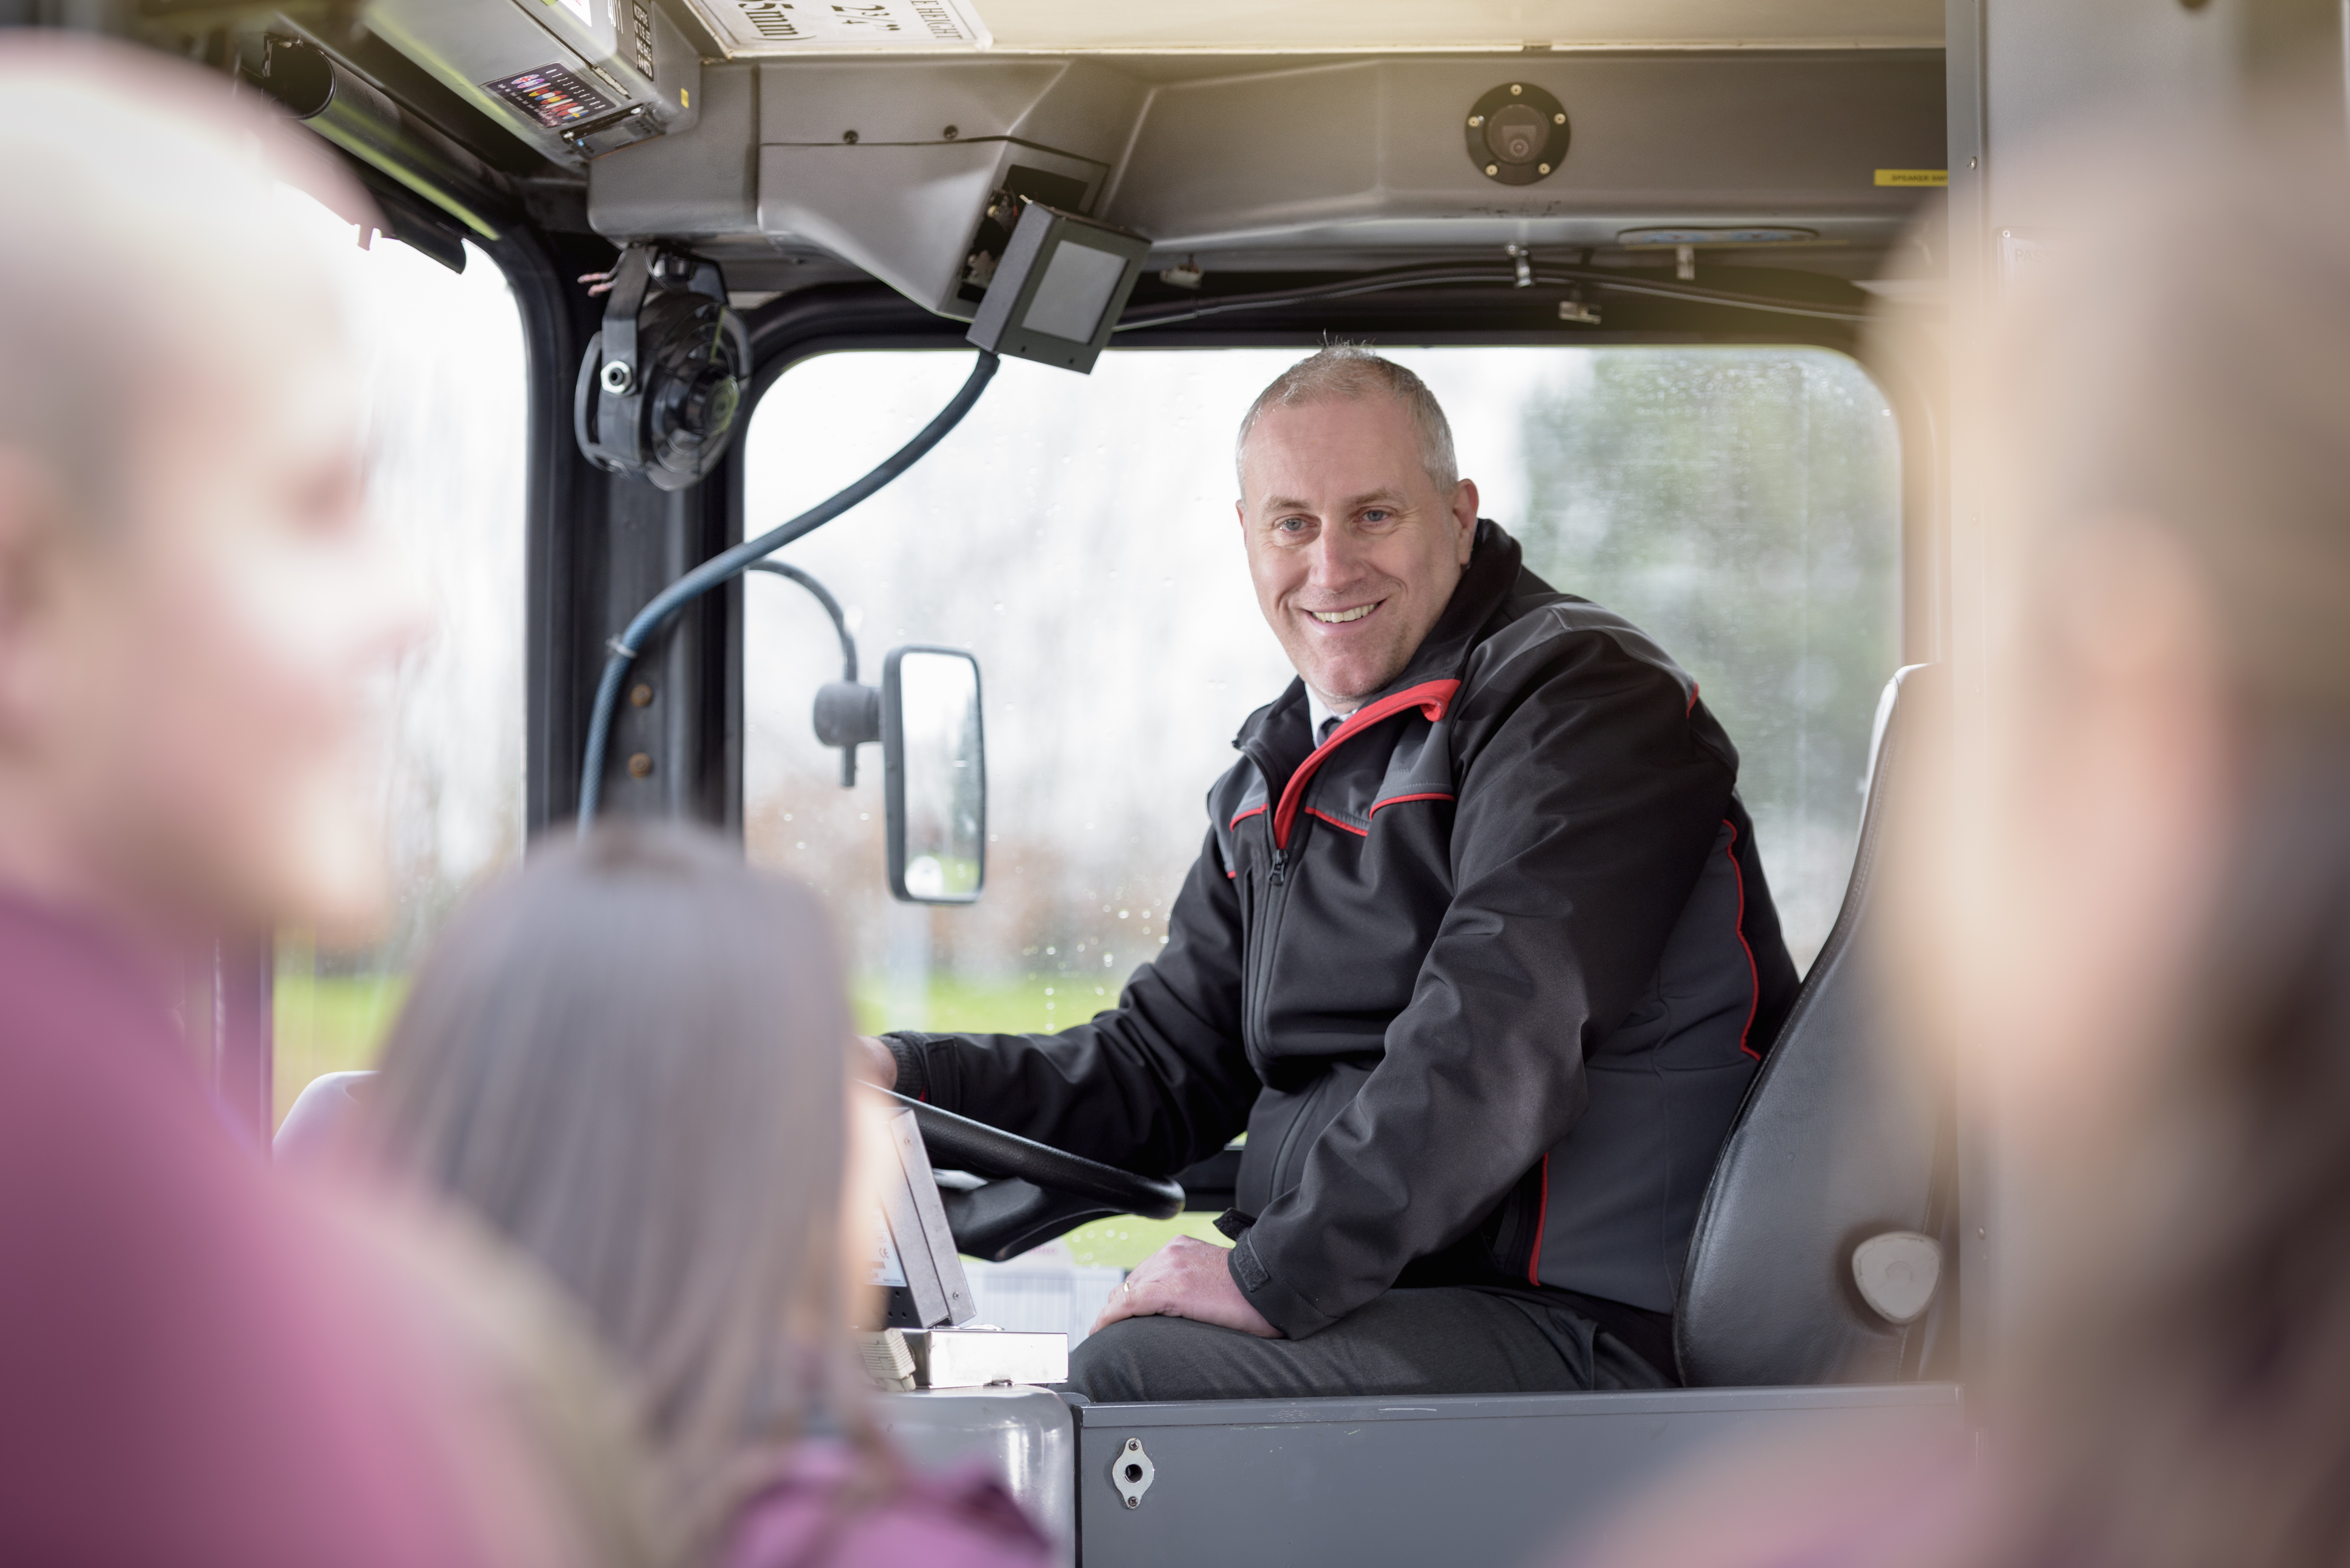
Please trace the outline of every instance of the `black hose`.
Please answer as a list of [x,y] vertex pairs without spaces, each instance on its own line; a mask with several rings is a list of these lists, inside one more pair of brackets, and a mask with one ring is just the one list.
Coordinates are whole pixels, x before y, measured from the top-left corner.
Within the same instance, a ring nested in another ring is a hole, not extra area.
[[[800,585],[815,597],[832,620],[841,646],[843,659],[843,682],[851,685],[858,684],[858,659],[856,646],[840,604],[814,576],[787,564],[770,559],[754,562],[747,571],[771,574]],[[841,746],[841,784],[844,788],[853,788],[856,782],[856,748],[854,743]],[[819,739],[824,738],[819,725]]]
[[[1406,288],[1465,285],[1519,286],[1514,266],[1488,266],[1470,264],[1397,269],[1297,288],[1134,307],[1125,313],[1115,330],[1121,332],[1235,312],[1323,299],[1336,299]],[[1857,323],[1867,318],[1868,307],[1807,303],[1681,283],[1629,276],[1614,269],[1535,265],[1530,275],[1534,283],[1590,285],[1611,290],[1767,313]]]
[[822,584],[805,571],[785,563],[762,559],[751,565],[746,570],[772,574],[796,583],[813,595],[828,615],[835,628],[842,649],[844,681],[853,683],[858,681],[858,656],[842,607]]
[[998,368],[998,356],[982,350],[967,379],[946,407],[916,436],[858,481],[776,528],[721,553],[678,578],[648,602],[608,645],[610,652],[595,695],[583,757],[579,794],[578,831],[584,837],[592,825],[600,799],[600,784],[612,714],[623,680],[649,638],[677,611],[704,593],[733,579],[760,559],[854,507],[908,470],[962,421]]

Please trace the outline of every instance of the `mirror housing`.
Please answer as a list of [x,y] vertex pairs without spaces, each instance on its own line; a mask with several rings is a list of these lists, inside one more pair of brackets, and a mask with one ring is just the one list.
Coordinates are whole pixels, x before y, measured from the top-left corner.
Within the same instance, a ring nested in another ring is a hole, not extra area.
[[962,905],[976,901],[983,886],[986,836],[986,794],[979,668],[974,656],[958,649],[913,645],[890,650],[885,661],[879,701],[889,888],[900,902]]

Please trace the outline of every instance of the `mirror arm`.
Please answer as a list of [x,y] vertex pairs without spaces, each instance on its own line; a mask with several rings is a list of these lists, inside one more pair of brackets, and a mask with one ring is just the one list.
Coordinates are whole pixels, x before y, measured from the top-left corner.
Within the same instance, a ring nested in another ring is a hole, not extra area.
[[856,745],[879,740],[879,692],[858,685],[858,655],[842,607],[833,595],[815,577],[800,568],[771,558],[754,562],[746,570],[770,574],[800,585],[817,599],[835,627],[842,649],[843,674],[839,684],[869,695],[872,715],[869,725],[842,722],[853,719],[853,713],[842,711],[848,705],[838,699],[827,702],[836,687],[830,684],[820,690],[816,704],[815,727],[820,742],[841,750],[841,787],[852,788],[856,781]]

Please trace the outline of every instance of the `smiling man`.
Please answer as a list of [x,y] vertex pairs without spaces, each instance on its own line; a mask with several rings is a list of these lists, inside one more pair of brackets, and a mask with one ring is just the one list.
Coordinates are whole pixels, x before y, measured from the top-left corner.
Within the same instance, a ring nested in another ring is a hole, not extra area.
[[1210,792],[1208,837],[1171,914],[1167,946],[1131,978],[1116,1009],[1055,1036],[893,1034],[879,1069],[905,1093],[1129,1169],[1172,1173],[1247,1132],[1234,1208],[1217,1221],[1232,1248],[1180,1237],[1136,1270],[1072,1360],[1072,1386],[1096,1400],[1555,1391],[1677,1382],[1669,1327],[1685,1251],[1719,1146],[1796,988],[1736,784],[1737,753],[1683,670],[1628,621],[1541,582],[1459,473],[1445,415],[1416,375],[1360,348],[1338,345],[1295,365],[1260,395],[1240,427],[1238,517],[1260,606],[1300,678],[1243,727],[1239,760]]

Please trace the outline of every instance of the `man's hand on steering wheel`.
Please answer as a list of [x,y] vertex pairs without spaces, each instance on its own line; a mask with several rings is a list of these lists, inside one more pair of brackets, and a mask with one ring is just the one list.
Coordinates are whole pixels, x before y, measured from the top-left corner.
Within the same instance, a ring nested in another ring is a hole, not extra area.
[[1125,1283],[1112,1294],[1092,1330],[1097,1332],[1118,1319],[1149,1315],[1179,1316],[1267,1338],[1284,1337],[1252,1304],[1230,1276],[1225,1249],[1190,1236],[1175,1236],[1132,1272]]

